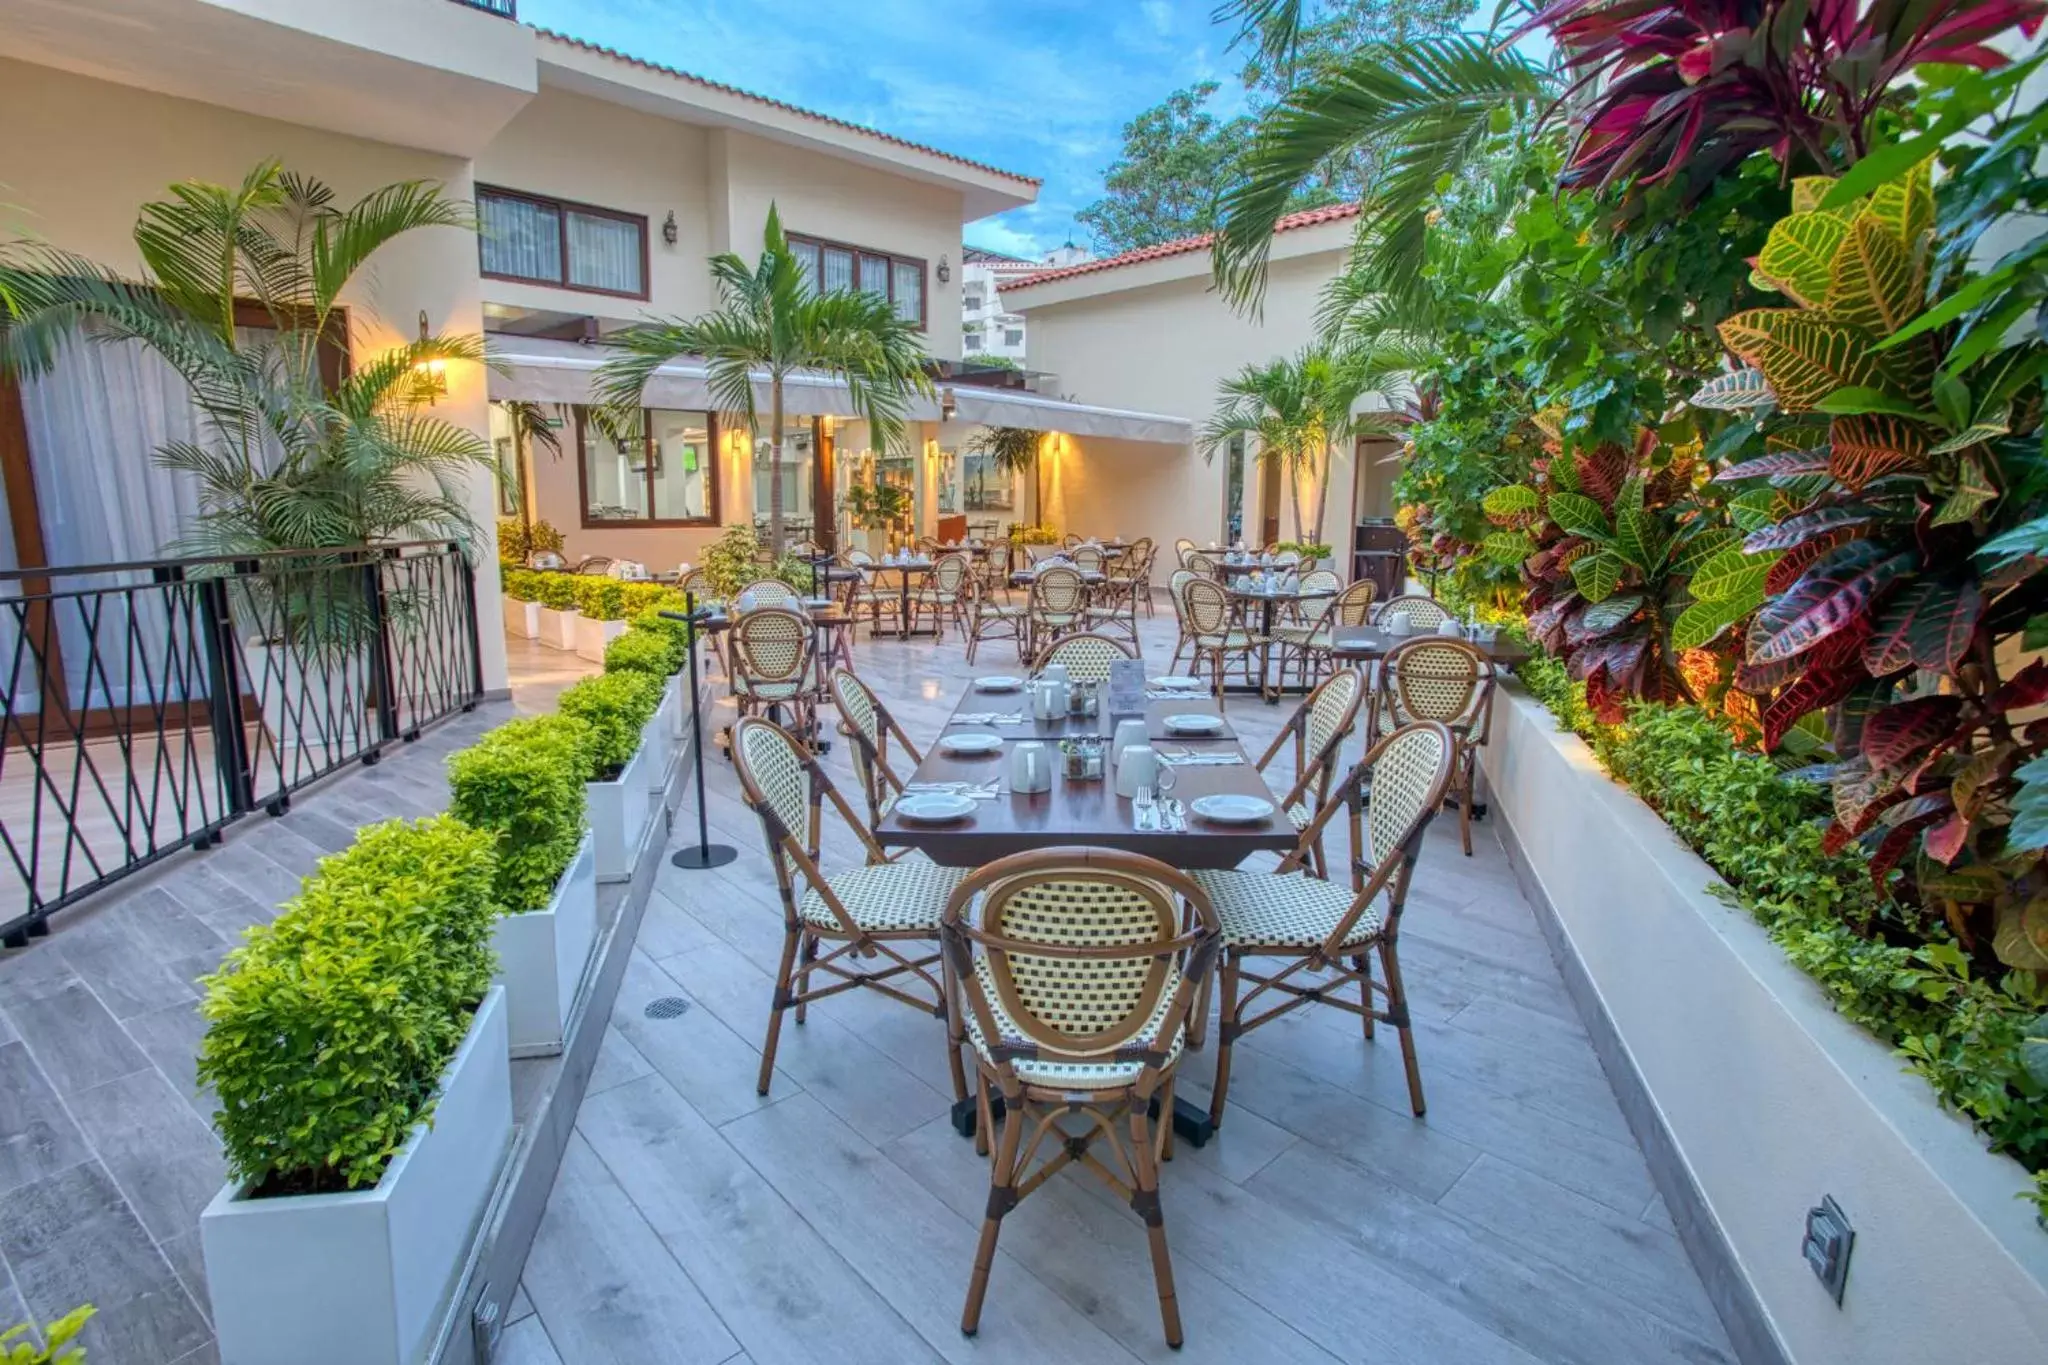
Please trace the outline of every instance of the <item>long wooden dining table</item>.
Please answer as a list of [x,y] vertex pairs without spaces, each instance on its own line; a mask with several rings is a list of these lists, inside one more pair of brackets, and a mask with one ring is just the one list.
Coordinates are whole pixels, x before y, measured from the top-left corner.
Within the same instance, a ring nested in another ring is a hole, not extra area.
[[[1116,794],[1114,766],[1106,761],[1102,778],[1067,779],[1057,746],[1061,739],[1112,737],[1117,717],[1068,718],[1047,722],[1032,719],[1028,692],[979,693],[970,686],[955,707],[944,733],[985,732],[1004,738],[1002,749],[988,756],[953,756],[935,741],[906,784],[998,783],[994,798],[977,800],[974,813],[944,825],[911,821],[892,810],[879,826],[878,839],[883,846],[918,848],[940,866],[973,867],[1024,850],[1059,845],[1087,845],[1136,852],[1182,868],[1233,868],[1254,852],[1291,850],[1297,838],[1291,823],[1224,715],[1206,694],[1171,700],[1147,699],[1144,715],[1150,740],[1173,751],[1234,756],[1237,763],[1174,766],[1172,789],[1161,793],[1189,807],[1196,798],[1214,794],[1254,795],[1276,805],[1273,814],[1254,824],[1219,824],[1187,811],[1185,829],[1137,829],[1132,800]],[[1019,794],[1010,789],[1010,754],[1016,743],[1037,740],[1053,746],[1050,790]],[[1166,735],[1165,717],[1182,712],[1224,716],[1224,733],[1211,739]],[[1009,725],[959,719],[980,714],[1016,714],[1023,719]]]

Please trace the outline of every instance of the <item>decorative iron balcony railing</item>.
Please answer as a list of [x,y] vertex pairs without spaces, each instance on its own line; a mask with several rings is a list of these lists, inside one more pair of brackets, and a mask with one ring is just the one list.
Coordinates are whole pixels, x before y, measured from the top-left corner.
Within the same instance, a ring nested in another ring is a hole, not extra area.
[[511,19],[516,19],[516,0],[454,0],[454,2],[472,8],[482,10]]
[[375,762],[385,747],[448,715],[473,708],[483,694],[474,572],[457,545],[442,542],[283,553],[243,559],[203,558],[0,572],[0,927],[0,943],[17,947],[46,930],[49,914],[174,851],[217,843],[226,827],[254,810],[283,814],[294,792],[354,761]]

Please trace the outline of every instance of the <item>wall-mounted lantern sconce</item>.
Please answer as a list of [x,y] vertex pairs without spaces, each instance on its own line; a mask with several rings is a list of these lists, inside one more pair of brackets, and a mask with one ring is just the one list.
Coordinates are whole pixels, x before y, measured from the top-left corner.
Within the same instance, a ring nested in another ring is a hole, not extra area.
[[661,228],[662,237],[665,243],[672,246],[678,242],[679,230],[674,212],[670,210],[667,214]]
[[[445,359],[440,358],[424,359],[414,361],[413,370],[416,392],[431,405],[448,391]],[[419,340],[423,343],[431,340],[430,324],[427,312],[423,308],[418,315]]]
[[940,413],[942,421],[953,421],[957,411],[956,397],[952,388],[943,388],[940,393]]
[[950,281],[951,271],[947,256],[942,253],[936,268],[936,278],[942,285]]

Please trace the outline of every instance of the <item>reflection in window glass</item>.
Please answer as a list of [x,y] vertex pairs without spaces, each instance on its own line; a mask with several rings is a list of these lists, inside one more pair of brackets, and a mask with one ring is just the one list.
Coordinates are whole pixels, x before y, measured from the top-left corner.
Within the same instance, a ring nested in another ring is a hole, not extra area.
[[648,491],[645,462],[646,448],[640,416],[621,419],[599,409],[586,409],[582,427],[587,522],[643,520],[649,516]]
[[642,294],[642,228],[640,222],[571,210],[566,218],[569,249],[567,284],[625,294]]
[[557,207],[516,197],[484,191],[477,194],[480,222],[481,268],[485,273],[558,283],[562,277],[560,218]]
[[510,415],[502,403],[491,403],[488,415],[491,439],[497,472],[498,514],[503,517],[519,516],[521,507],[520,462],[516,429]]
[[1014,479],[1011,474],[1000,469],[992,456],[970,454],[964,457],[964,494],[966,511],[1012,511]]
[[710,427],[706,414],[699,412],[652,410],[648,415],[649,426],[653,517],[657,520],[702,520],[711,517],[710,497],[712,452]]
[[[813,513],[813,468],[815,457],[815,432],[812,418],[786,419],[781,456],[780,473],[785,530],[797,535],[810,534]],[[767,426],[756,428],[754,447],[754,496],[756,520],[765,526],[770,513],[771,492],[775,475],[771,463]]]
[[941,515],[954,514],[961,512],[960,457],[956,451],[941,448],[937,462],[938,482],[936,493],[936,511]]

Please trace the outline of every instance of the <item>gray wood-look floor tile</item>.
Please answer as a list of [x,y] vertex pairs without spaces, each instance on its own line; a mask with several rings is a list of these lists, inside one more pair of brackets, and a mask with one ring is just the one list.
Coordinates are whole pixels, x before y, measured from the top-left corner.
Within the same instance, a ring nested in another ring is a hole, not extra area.
[[106,1171],[92,1160],[0,1197],[0,1253],[12,1268],[28,1311],[40,1320],[50,1320],[85,1302],[93,1304],[98,1312],[79,1340],[91,1359],[115,1364],[175,1361],[208,1343],[208,1326]]
[[1647,1203],[1640,1217],[1646,1223],[1675,1238],[1678,1230],[1661,1193],[1653,1195]]
[[615,1027],[608,1026],[599,1048],[585,1092],[587,1097],[653,1073],[653,1068]]
[[666,997],[689,997],[681,984],[636,950],[626,966],[613,1015],[613,1025],[656,1071],[713,1123],[720,1123],[772,1102],[756,1094],[760,1056],[756,1046],[735,1034],[710,1010],[696,1005],[679,1016],[649,1020],[643,1011],[651,1001]]
[[150,1234],[162,1242],[195,1228],[200,1213],[226,1180],[226,1167],[217,1138],[162,1075],[151,1067],[73,1094],[68,1101],[82,1131]]
[[[754,1360],[781,1365],[828,1359],[850,1365],[885,1365],[938,1359],[929,1346],[759,1171],[753,1167],[659,1075],[650,1075],[585,1100],[577,1129],[635,1201],[636,1206]],[[805,1182],[824,1177],[805,1172]]]
[[507,1311],[507,1326],[515,1324],[532,1315],[535,1311],[530,1297],[527,1293],[522,1282],[517,1289],[512,1302]]
[[159,1243],[159,1247],[180,1281],[202,1314],[211,1322],[211,1307],[200,1234],[196,1227],[182,1235]]
[[43,1179],[89,1158],[90,1152],[69,1113],[23,1042],[0,1043],[0,1194]]
[[1698,1278],[1676,1239],[1632,1215],[1619,1212],[1492,1156],[1483,1157],[1440,1202],[1443,1207],[1534,1256],[1545,1257],[1679,1325],[1702,1332],[1717,1331],[1717,1319]]
[[210,1124],[218,1105],[210,1089],[201,1086],[196,1076],[196,1064],[207,1027],[197,999],[123,1021],[124,1028],[193,1111]]
[[719,941],[715,935],[678,906],[659,884],[650,896],[636,939],[637,946],[650,959],[660,961],[680,953],[709,946]]
[[564,1365],[540,1318],[529,1316],[509,1325],[500,1339],[493,1357],[492,1365]]
[[161,890],[147,890],[123,902],[87,912],[58,939],[55,948],[116,1018],[125,1018],[198,999],[194,978],[211,969],[225,949],[224,941],[210,927]]
[[[18,1033],[58,1093],[64,1096],[148,1067],[148,1059],[84,981],[66,968],[62,979],[45,990],[26,995],[9,994],[3,1006]],[[59,961],[53,952],[44,956],[51,962]],[[36,956],[39,950],[31,948],[28,955]]]
[[1641,1365],[1731,1365],[1733,1353],[1716,1323],[1711,1331],[1685,1330],[1625,1299],[1525,1252],[1459,1217],[1308,1143],[1283,1154],[1249,1183],[1252,1192],[1335,1234],[1394,1274],[1548,1362],[1613,1361]]
[[657,1360],[681,1365],[708,1365],[725,1360],[740,1348],[615,1179],[581,1137],[571,1135],[537,1240],[521,1277],[541,1322],[563,1358],[585,1365],[640,1365]]
[[1131,1354],[999,1247],[978,1336],[970,1341],[959,1334],[959,1317],[978,1238],[978,1226],[947,1207],[809,1096],[799,1093],[725,1126],[726,1138],[881,1296],[948,1360],[1103,1362],[1129,1362]]

